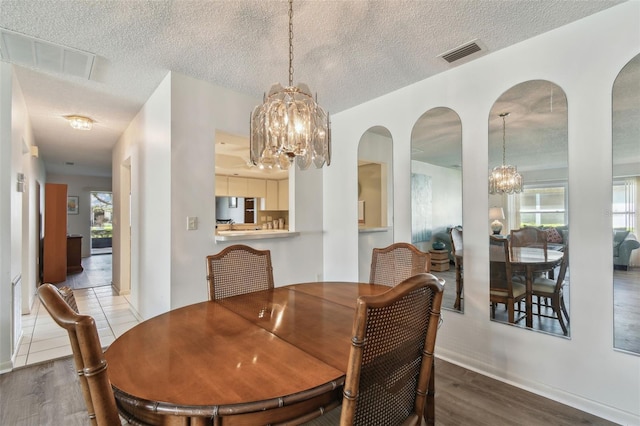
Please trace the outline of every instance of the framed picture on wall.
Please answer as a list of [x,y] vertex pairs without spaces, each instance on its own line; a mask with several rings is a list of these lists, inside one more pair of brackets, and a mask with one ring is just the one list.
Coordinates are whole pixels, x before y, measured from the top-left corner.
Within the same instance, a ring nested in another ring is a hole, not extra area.
[[70,214],[75,215],[79,214],[79,197],[77,196],[68,196],[67,199],[67,214]]

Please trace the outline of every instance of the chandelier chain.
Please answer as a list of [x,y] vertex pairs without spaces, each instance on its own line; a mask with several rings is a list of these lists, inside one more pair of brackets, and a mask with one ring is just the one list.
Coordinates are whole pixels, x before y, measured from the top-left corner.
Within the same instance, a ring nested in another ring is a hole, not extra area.
[[503,159],[502,164],[506,166],[506,124],[505,120],[506,118],[510,113],[506,112],[508,113],[504,113],[500,114],[500,118],[501,116],[503,120],[503,151],[502,149]]
[[293,64],[293,0],[289,0],[289,87],[293,86],[293,75],[294,71]]

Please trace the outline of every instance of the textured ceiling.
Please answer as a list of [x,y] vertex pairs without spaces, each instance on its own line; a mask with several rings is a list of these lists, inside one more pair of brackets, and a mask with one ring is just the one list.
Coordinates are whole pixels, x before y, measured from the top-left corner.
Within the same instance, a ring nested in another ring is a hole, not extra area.
[[[113,0],[109,1],[61,0],[0,0],[0,27],[98,55],[90,81],[19,67],[17,73],[32,121],[36,142],[50,172],[63,173],[110,174],[110,148],[168,71],[175,71],[260,98],[273,82],[287,83],[287,2],[282,0],[174,0]],[[617,0],[565,1],[460,0],[438,1],[371,0],[313,1],[295,0],[294,5],[294,80],[307,83],[318,95],[319,103],[333,114],[487,54],[621,3]],[[452,64],[445,63],[438,55],[477,38],[487,50]],[[87,114],[98,122],[92,132],[73,132],[61,117],[68,114]],[[68,161],[76,163],[72,168],[63,164]]]

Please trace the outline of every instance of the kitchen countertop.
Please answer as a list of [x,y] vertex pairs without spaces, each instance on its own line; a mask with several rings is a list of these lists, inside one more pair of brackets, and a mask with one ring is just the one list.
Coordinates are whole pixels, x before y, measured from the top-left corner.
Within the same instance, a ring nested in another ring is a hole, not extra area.
[[291,232],[287,230],[261,230],[232,230],[216,231],[215,237],[215,241],[239,241],[263,239],[284,238],[289,238],[300,235],[300,232]]

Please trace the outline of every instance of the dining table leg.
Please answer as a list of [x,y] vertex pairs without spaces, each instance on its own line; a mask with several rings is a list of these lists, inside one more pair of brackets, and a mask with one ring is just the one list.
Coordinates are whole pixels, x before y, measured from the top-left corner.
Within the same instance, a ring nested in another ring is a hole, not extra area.
[[532,319],[533,317],[532,313],[533,297],[532,293],[533,277],[533,273],[532,268],[526,266],[526,293],[525,297],[526,321],[526,327],[531,328],[533,323]]

